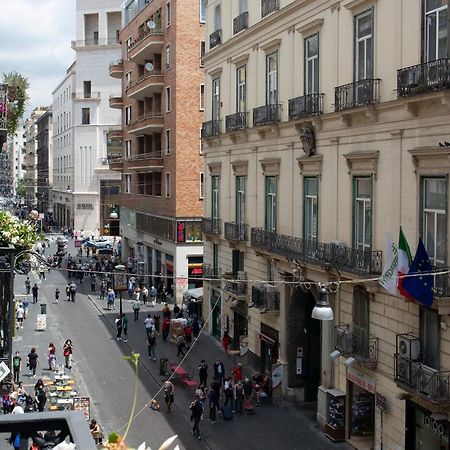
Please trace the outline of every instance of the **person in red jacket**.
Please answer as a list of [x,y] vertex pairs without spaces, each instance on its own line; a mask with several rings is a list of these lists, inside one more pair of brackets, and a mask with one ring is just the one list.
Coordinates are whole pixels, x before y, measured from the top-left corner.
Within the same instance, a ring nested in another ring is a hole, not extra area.
[[237,381],[242,381],[243,376],[242,371],[242,364],[240,363],[238,363],[238,365],[232,369],[231,373],[232,372],[234,384],[235,383],[239,382]]
[[168,317],[164,317],[163,321],[162,322],[162,336],[164,341],[166,340],[169,334],[170,328],[170,320]]
[[228,331],[225,331],[224,335],[222,339],[222,343],[225,354],[229,353],[228,352],[228,349],[231,339],[229,335],[228,336]]
[[187,349],[189,349],[190,346],[192,341],[192,328],[189,323],[185,326],[184,331],[185,341]]

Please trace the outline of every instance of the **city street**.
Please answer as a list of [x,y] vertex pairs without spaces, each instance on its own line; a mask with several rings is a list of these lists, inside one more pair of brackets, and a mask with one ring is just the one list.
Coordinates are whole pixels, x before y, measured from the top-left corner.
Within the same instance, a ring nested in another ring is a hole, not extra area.
[[[163,396],[158,396],[162,411],[156,412],[145,406],[160,387],[162,379],[159,374],[159,357],[166,357],[171,362],[179,361],[174,347],[158,338],[156,350],[158,362],[151,361],[147,358],[145,333],[143,321],[148,311],[153,313],[155,309],[148,306],[141,308],[140,321],[134,322],[128,296],[125,292],[123,305],[129,319],[129,342],[116,341],[114,319],[118,310],[118,299],[116,303],[116,311],[107,311],[105,301],[98,299],[98,295],[90,295],[89,279],[85,279],[77,294],[76,303],[70,303],[65,300],[66,271],[54,270],[47,274],[47,280],[39,282],[39,301],[47,304],[47,331],[35,331],[36,315],[40,310],[39,305],[30,305],[30,314],[14,342],[14,350],[19,350],[24,359],[22,379],[29,390],[39,377],[49,375],[47,368],[47,347],[49,342],[53,342],[57,349],[57,363],[63,363],[62,346],[67,337],[73,340],[74,346],[73,374],[79,385],[80,393],[91,397],[91,416],[99,421],[106,433],[117,431],[124,433],[133,401],[134,371],[130,364],[122,358],[135,351],[141,354],[139,369],[137,415],[133,421],[127,439],[128,445],[136,446],[144,441],[153,449],[174,433],[180,437],[180,448],[184,448],[235,449],[238,442],[241,448],[250,449],[268,448],[273,449],[348,449],[347,444],[334,444],[318,431],[315,422],[316,404],[308,404],[298,407],[286,404],[263,405],[258,407],[254,415],[235,415],[233,422],[225,422],[220,419],[214,424],[210,424],[206,414],[201,426],[202,438],[201,444],[191,436],[189,405],[194,396],[175,382],[175,407],[170,415],[166,414]],[[221,356],[228,371],[233,365],[232,357],[225,357],[218,342],[208,335],[202,335],[183,366],[188,373],[197,378],[197,365],[203,357],[209,362],[211,379],[212,365],[217,356]],[[25,357],[34,345],[41,360],[36,378],[28,378],[25,367]],[[16,276],[16,294],[24,294],[24,276]],[[56,287],[62,292],[59,304],[53,302]]]

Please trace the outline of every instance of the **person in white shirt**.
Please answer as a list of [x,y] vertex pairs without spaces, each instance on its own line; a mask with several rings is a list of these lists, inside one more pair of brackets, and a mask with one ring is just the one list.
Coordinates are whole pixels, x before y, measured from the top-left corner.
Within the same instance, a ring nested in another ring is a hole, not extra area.
[[148,338],[151,334],[153,330],[154,323],[153,319],[150,314],[149,314],[147,318],[145,319],[144,323],[146,330],[146,331]]
[[23,321],[25,313],[25,311],[21,303],[20,303],[16,311],[16,315],[17,323],[16,327],[19,328],[23,328]]

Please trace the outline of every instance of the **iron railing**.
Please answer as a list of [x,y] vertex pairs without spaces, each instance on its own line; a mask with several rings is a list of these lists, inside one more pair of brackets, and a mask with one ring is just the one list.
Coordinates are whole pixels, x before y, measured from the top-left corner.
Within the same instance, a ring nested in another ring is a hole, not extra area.
[[440,59],[433,61],[400,69],[397,72],[397,96],[400,98],[429,91],[436,91],[450,88],[450,59]]
[[249,19],[249,15],[247,11],[242,13],[233,19],[233,34],[236,34],[248,28]]
[[335,111],[340,111],[367,105],[371,104],[378,103],[380,99],[380,79],[363,79],[365,80],[360,80],[340,86],[335,88]]
[[153,151],[155,152],[144,153],[140,153],[132,155],[131,156],[131,157],[127,159],[130,161],[138,161],[152,159],[157,159],[162,158],[162,152],[160,151]]
[[150,78],[155,76],[159,76],[162,74],[160,70],[153,70],[149,72],[148,72],[132,82],[129,83],[126,88],[126,91],[128,91],[135,87],[137,85]]
[[211,49],[217,46],[222,43],[222,29],[218,29],[211,33],[210,36],[210,49]]
[[222,223],[221,219],[215,218],[205,218],[205,216],[202,220],[202,231],[204,234],[213,235],[220,235],[221,233],[221,227]]
[[[447,272],[443,274],[433,276],[434,280],[434,284],[433,289],[434,297],[441,298],[450,297],[450,276]],[[446,267],[433,266],[432,269],[437,272],[441,271],[444,272],[448,270]]]
[[253,126],[255,127],[273,124],[279,122],[280,120],[281,105],[277,104],[269,104],[271,105],[266,105],[259,107],[253,109]]
[[202,138],[206,138],[216,136],[220,134],[221,130],[221,121],[219,120],[212,120],[210,121],[204,122],[202,125],[201,136]]
[[279,10],[280,7],[279,0],[261,0],[261,16],[262,18],[275,11]]
[[226,222],[224,231],[225,239],[238,242],[241,241],[248,241],[248,225],[246,224],[240,223]]
[[96,38],[81,40],[76,40],[71,41],[71,46],[72,48],[88,46],[104,45],[119,44],[120,42],[118,38],[114,37],[115,38]]
[[239,112],[234,114],[226,116],[225,123],[226,132],[232,132],[240,130],[243,130],[247,128],[247,113],[245,112]]
[[257,248],[288,258],[298,260],[323,267],[330,267],[363,276],[366,275],[377,275],[381,274],[382,268],[382,251],[375,251],[364,249],[357,249],[331,243],[325,243],[313,240],[308,240],[297,237],[279,234],[275,232],[267,231],[261,228],[251,228],[251,246]]
[[207,279],[220,279],[221,277],[221,273],[220,269],[209,264],[203,264],[203,277]]
[[226,280],[224,284],[224,290],[226,291],[235,297],[246,297],[247,293],[247,281],[245,276],[245,278],[241,280],[237,280],[237,274],[232,274],[233,280]]
[[378,359],[378,337],[368,336],[364,331],[360,333],[355,329],[353,330],[347,325],[340,325],[335,327],[336,345],[336,349],[340,351],[343,356],[352,356],[356,359],[358,363],[368,366],[375,367]]
[[314,116],[323,114],[323,100],[324,94],[318,93],[314,93],[312,94],[308,94],[297,98],[289,99],[289,119],[291,120],[303,117],[310,116]]

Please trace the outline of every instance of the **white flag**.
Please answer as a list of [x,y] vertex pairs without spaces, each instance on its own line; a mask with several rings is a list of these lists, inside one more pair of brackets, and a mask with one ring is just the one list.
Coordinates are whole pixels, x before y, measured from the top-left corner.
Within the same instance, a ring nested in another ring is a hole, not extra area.
[[398,248],[392,239],[391,233],[386,233],[386,244],[387,248],[385,262],[383,270],[383,274],[379,280],[379,284],[383,287],[389,292],[393,295],[399,295],[397,288],[397,281],[398,275],[397,271],[398,265]]

